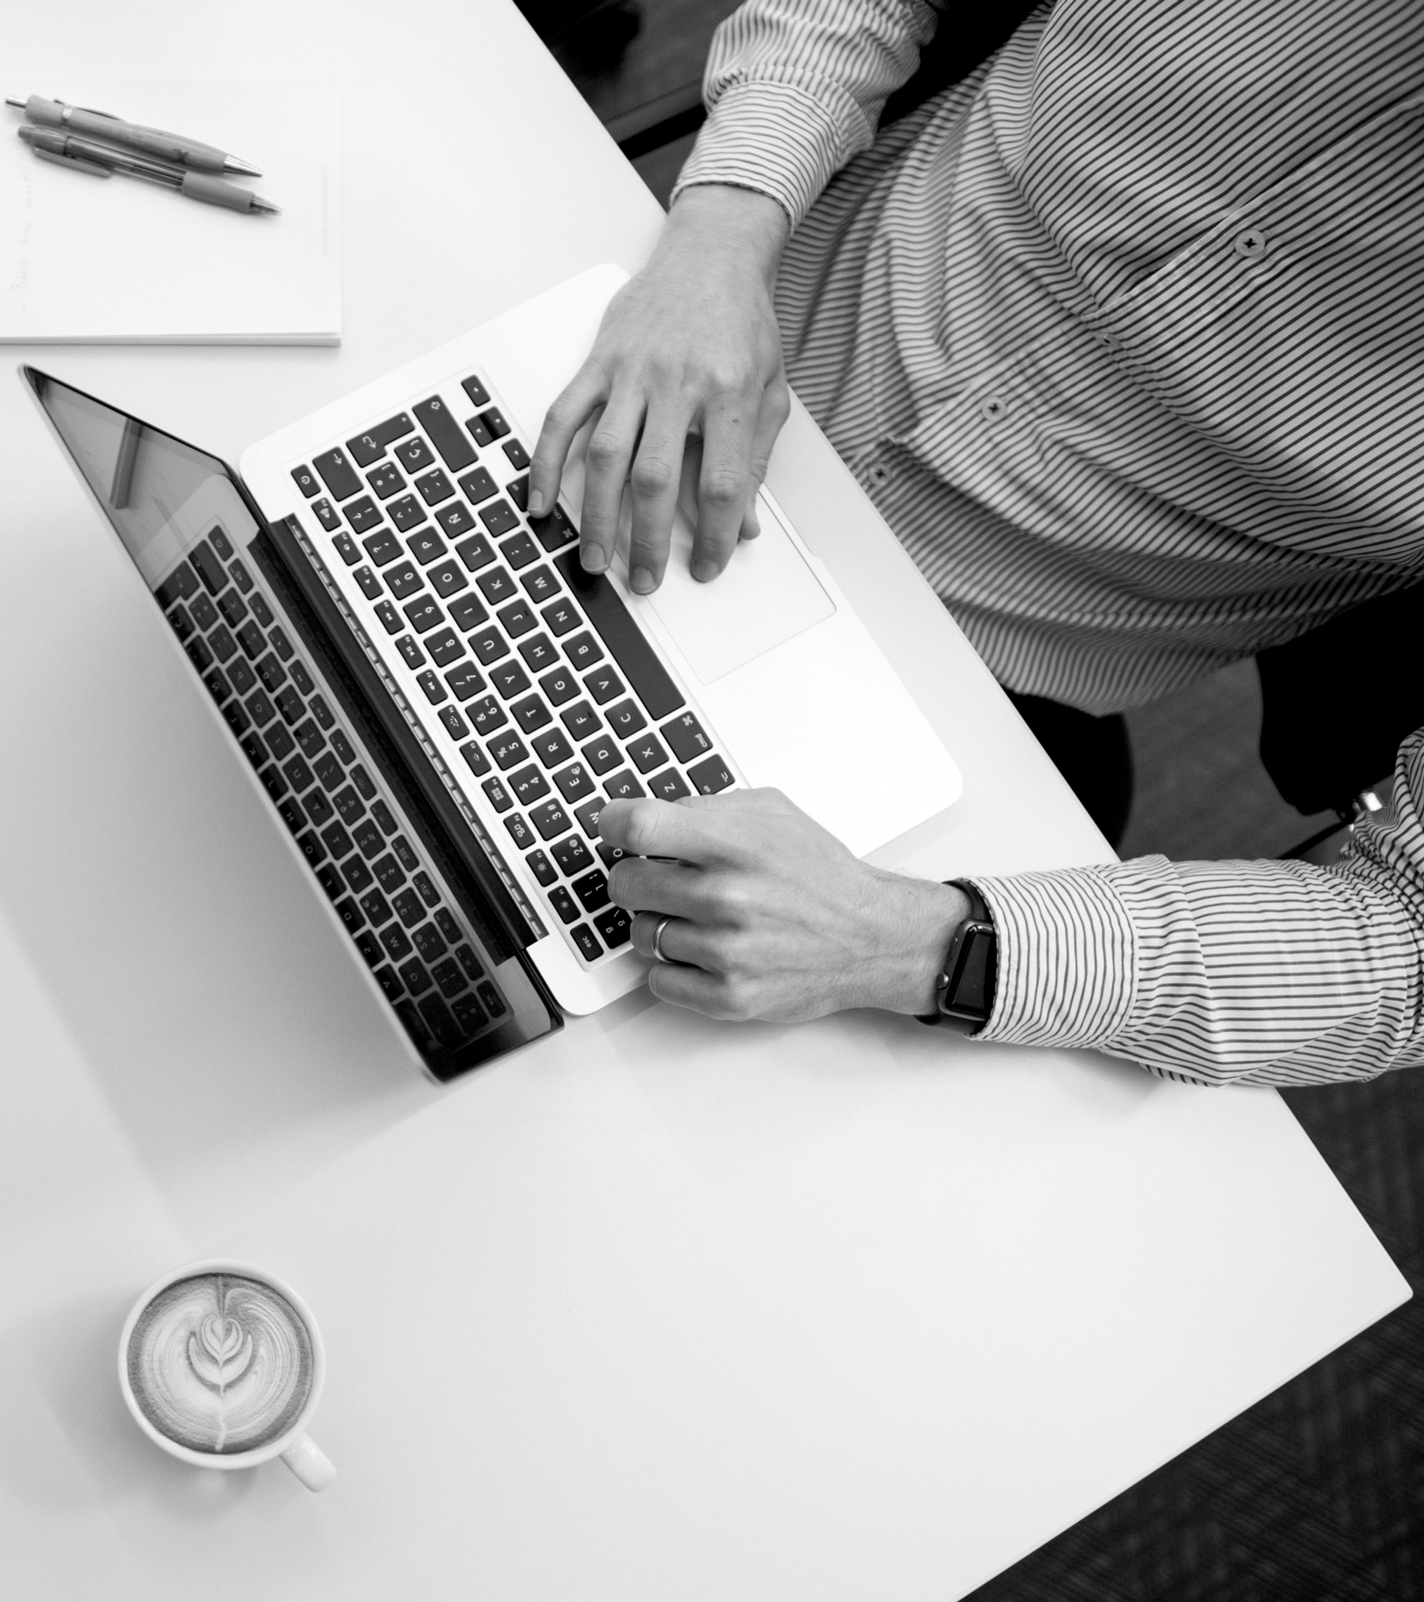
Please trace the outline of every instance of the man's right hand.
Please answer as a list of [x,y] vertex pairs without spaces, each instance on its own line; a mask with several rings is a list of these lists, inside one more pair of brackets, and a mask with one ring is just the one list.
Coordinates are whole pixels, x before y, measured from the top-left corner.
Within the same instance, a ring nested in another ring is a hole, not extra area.
[[647,594],[662,582],[689,436],[702,438],[692,570],[699,582],[717,577],[740,539],[755,537],[754,501],[776,436],[789,413],[789,399],[771,293],[790,223],[779,203],[757,192],[721,185],[698,185],[679,196],[649,263],[611,300],[589,359],[549,409],[532,462],[529,512],[540,516],[554,506],[567,453],[580,427],[602,411],[589,440],[581,525],[581,561],[586,571],[603,572],[612,558],[625,484],[631,484],[632,530],[629,563],[631,589]]

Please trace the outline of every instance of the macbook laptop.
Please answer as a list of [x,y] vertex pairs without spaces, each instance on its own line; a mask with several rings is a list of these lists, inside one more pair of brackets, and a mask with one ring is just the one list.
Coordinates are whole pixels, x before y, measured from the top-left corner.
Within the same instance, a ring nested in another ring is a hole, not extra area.
[[690,579],[688,505],[679,510],[666,581],[651,597],[631,594],[621,553],[606,576],[585,576],[577,562],[582,446],[573,451],[558,508],[542,520],[526,516],[529,457],[546,409],[589,351],[605,305],[627,275],[607,266],[583,274],[251,446],[235,471],[215,457],[29,366],[23,374],[138,570],[330,909],[424,1068],[442,1081],[602,1006],[641,983],[648,964],[631,949],[628,915],[611,903],[599,814],[610,797],[711,795],[739,785],[776,785],[862,856],[954,802],[959,771],[845,598],[764,489],[759,496],[760,539],[739,546],[723,576],[708,586]]

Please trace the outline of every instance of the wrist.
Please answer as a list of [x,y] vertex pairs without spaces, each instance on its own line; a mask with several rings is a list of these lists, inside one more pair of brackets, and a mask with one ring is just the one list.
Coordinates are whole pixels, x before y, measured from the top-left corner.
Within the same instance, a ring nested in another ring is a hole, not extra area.
[[753,267],[769,284],[774,280],[790,230],[789,218],[780,203],[759,191],[723,184],[694,184],[682,191],[671,208],[663,237],[664,249],[676,249],[685,245],[701,254],[728,254]]
[[946,952],[957,928],[970,914],[970,901],[958,887],[889,874],[885,875],[897,888],[889,900],[893,918],[893,940],[888,954],[890,958],[875,977],[877,996],[866,1004],[912,1016],[922,1016],[935,1010],[937,981],[942,970]]

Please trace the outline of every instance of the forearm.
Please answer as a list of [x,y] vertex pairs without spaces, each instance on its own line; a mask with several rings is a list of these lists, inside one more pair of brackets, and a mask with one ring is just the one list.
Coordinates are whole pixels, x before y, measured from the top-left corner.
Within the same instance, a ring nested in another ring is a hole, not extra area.
[[940,6],[930,0],[749,0],[717,30],[703,83],[709,117],[673,197],[706,182],[734,185],[774,197],[794,227],[836,171],[871,143],[885,98],[913,75],[921,49],[934,33]]

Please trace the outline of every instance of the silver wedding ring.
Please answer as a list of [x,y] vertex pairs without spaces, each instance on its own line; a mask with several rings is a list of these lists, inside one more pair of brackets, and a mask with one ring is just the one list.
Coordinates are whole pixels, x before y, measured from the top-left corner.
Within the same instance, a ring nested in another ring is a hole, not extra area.
[[661,946],[662,937],[667,926],[672,920],[672,915],[664,915],[655,926],[651,942],[651,954],[655,961],[664,964],[670,964],[672,960],[666,957],[662,951]]

